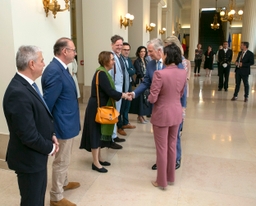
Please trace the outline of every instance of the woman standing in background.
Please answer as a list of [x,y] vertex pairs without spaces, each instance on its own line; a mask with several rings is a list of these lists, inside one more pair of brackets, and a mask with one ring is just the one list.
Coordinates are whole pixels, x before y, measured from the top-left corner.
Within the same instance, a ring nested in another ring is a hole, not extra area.
[[200,76],[200,69],[202,61],[203,51],[201,48],[202,47],[200,43],[198,44],[197,45],[197,49],[195,49],[195,56],[194,60],[195,64],[194,69],[194,76]]

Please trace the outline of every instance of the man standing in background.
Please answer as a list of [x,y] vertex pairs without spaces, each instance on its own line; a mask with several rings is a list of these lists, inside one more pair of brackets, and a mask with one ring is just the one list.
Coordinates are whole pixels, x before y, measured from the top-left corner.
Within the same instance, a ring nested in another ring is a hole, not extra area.
[[[126,135],[124,129],[133,129],[137,127],[135,126],[130,124],[128,115],[130,107],[131,102],[128,100],[123,99],[121,104],[121,108],[119,118],[119,120],[117,124],[118,129],[118,133],[122,135]],[[131,92],[132,90],[132,84],[133,80],[132,76],[135,74],[135,70],[133,66],[132,61],[129,57],[130,49],[130,44],[126,42],[123,42],[122,52],[121,52],[125,66],[126,69],[129,75],[129,87],[128,92]]]
[[[226,40],[223,44],[223,49],[220,49],[218,53],[218,57],[219,69],[218,73],[219,77],[219,80],[218,91],[221,91],[223,87],[226,92],[228,91],[228,87],[229,77],[233,52],[232,50],[228,48],[228,43]],[[223,76],[224,78],[224,84],[223,81]]]

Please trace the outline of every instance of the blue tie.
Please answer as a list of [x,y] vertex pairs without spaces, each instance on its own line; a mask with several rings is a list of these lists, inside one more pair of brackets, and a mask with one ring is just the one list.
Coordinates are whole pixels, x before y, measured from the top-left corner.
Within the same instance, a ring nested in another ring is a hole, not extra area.
[[162,69],[161,66],[161,61],[158,61],[157,64],[157,70],[161,70]]
[[49,112],[50,112],[48,107],[45,101],[44,100],[43,96],[42,96],[38,87],[36,84],[37,83],[33,83],[32,85],[35,89],[39,96],[42,100],[45,105],[45,106]]

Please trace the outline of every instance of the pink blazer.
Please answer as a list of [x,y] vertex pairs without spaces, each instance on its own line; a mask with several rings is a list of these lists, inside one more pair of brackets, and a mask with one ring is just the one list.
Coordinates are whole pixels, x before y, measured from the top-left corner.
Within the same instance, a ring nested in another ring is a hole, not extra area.
[[152,83],[150,89],[150,94],[148,98],[148,101],[154,104],[152,113],[151,122],[152,124],[157,126],[162,127],[170,126],[180,124],[182,121],[182,108],[181,104],[180,99],[183,94],[184,89],[186,84],[187,75],[185,69],[180,69],[175,65],[170,65],[163,69],[164,70],[155,71],[153,77]]

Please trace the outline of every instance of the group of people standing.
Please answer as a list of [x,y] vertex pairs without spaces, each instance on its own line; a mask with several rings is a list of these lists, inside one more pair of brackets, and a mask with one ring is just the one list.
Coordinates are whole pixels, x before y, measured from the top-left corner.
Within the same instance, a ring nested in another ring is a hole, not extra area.
[[[153,186],[165,189],[168,184],[173,184],[175,180],[175,170],[180,167],[181,156],[180,133],[182,129],[185,113],[187,92],[188,88],[187,82],[190,76],[190,62],[183,57],[183,49],[177,37],[173,36],[167,38],[164,42],[158,38],[150,40],[146,47],[142,46],[138,48],[136,55],[137,59],[133,65],[129,57],[130,45],[124,42],[122,36],[116,35],[111,38],[112,51],[102,51],[98,57],[99,66],[96,70],[92,80],[90,98],[85,113],[80,149],[85,149],[92,153],[92,170],[104,173],[109,172],[104,166],[111,166],[110,162],[103,160],[99,149],[106,147],[117,149],[123,148],[115,142],[122,142],[126,140],[116,136],[126,129],[132,129],[136,127],[130,124],[128,116],[131,101],[140,97],[145,91],[149,90],[147,101],[154,105],[151,120],[156,148],[156,162],[151,169],[157,169],[157,178],[152,182]],[[68,65],[73,61],[76,55],[76,47],[71,39],[63,37],[57,40],[53,48],[54,57],[44,71],[44,60],[41,50],[35,46],[21,46],[16,55],[17,72],[7,87],[3,100],[3,107],[10,134],[6,158],[9,168],[16,171],[21,198],[21,206],[44,206],[44,201],[47,183],[47,163],[49,155],[55,156],[52,166],[52,185],[50,193],[50,206],[76,206],[64,197],[64,191],[80,187],[79,182],[72,182],[68,180],[68,169],[70,162],[74,137],[80,133],[80,121],[77,88],[73,78],[68,69]],[[241,42],[241,48],[236,61],[236,87],[232,101],[236,101],[242,79],[245,87],[244,101],[247,102],[249,90],[248,77],[250,73],[250,66],[254,64],[254,54],[248,50],[249,42]],[[218,57],[220,68],[219,75],[225,78],[224,83],[219,82],[219,92],[223,88],[227,90],[232,53],[224,41],[223,50],[219,51]],[[99,106],[114,106],[120,113],[118,123],[114,125],[99,124],[95,120],[97,109],[97,102],[101,102]],[[200,70],[201,47],[199,44],[196,55],[198,74]],[[43,96],[34,81],[41,76]],[[146,121],[142,117],[145,112],[138,113],[138,122]],[[97,96],[96,80],[99,81],[99,95]],[[133,81],[138,82],[138,86],[132,91]],[[146,59],[147,52],[151,60]],[[135,80],[131,77],[137,73]]]
[[[248,50],[249,46],[249,42],[241,42],[240,49],[242,50],[238,54],[235,64],[235,83],[236,85],[232,101],[236,101],[240,87],[241,81],[243,81],[244,87],[244,102],[248,102],[249,88],[249,83],[248,81],[250,73],[250,66],[254,64],[254,54]],[[230,72],[233,55],[233,51],[228,46],[228,42],[224,41],[220,47],[216,54],[216,58],[218,67],[218,75],[219,79],[218,86],[218,91],[222,91],[223,87],[225,92],[228,92],[229,78]],[[207,50],[204,54],[205,59],[204,64],[204,68],[206,72],[206,77],[210,77],[213,69],[214,53],[209,45]],[[195,56],[194,60],[195,64],[194,71],[194,76],[200,76],[200,69],[203,57],[203,52],[201,44],[198,44],[195,52]]]

